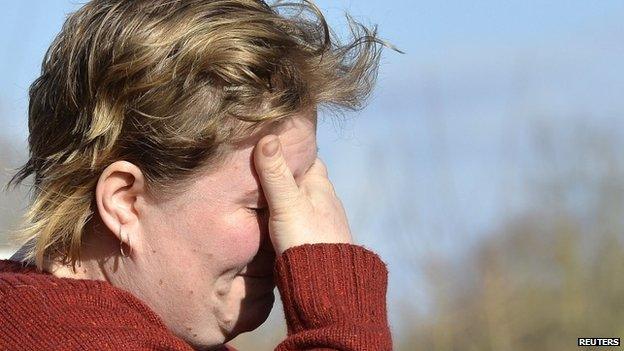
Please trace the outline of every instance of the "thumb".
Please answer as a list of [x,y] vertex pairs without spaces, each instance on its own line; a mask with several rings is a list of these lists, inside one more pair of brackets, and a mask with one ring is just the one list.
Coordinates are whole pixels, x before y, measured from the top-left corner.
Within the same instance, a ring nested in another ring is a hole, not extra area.
[[259,177],[264,195],[271,213],[289,208],[295,205],[298,200],[300,195],[299,190],[291,171],[287,165],[282,153],[282,148],[278,137],[274,135],[269,135],[260,139],[254,151],[254,164]]

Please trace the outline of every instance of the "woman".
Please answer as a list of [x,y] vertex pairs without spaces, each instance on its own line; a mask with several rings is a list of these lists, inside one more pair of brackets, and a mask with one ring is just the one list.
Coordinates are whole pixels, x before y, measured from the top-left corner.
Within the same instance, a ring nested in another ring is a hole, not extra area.
[[0,348],[14,350],[58,349],[191,350],[228,350],[227,341],[264,323],[273,305],[275,284],[281,293],[289,335],[276,349],[389,350],[392,346],[385,305],[387,268],[375,253],[353,243],[345,212],[330,183],[316,147],[316,108],[322,105],[357,109],[370,91],[376,73],[381,45],[373,30],[353,24],[353,41],[343,46],[333,39],[321,14],[312,3],[268,6],[260,1],[230,0],[95,0],[71,14],[43,60],[42,75],[31,85],[29,106],[30,158],[9,183],[16,185],[33,174],[32,200],[21,235],[27,244],[10,260],[0,264]]

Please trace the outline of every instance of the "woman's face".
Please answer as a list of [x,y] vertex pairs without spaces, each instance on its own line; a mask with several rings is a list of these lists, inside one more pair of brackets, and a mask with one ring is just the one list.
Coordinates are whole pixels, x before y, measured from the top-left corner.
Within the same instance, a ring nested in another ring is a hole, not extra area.
[[[226,342],[242,332],[253,330],[265,321],[274,303],[274,286],[272,272],[275,256],[268,234],[266,210],[259,213],[251,208],[266,207],[253,162],[252,152],[256,142],[267,133],[261,133],[249,139],[249,143],[237,150],[220,170],[200,177],[185,193],[166,202],[146,202],[140,220],[143,233],[140,245],[135,245],[141,252],[136,254],[137,266],[143,271],[137,271],[139,284],[131,290],[156,311],[174,333],[196,346],[216,344]],[[280,138],[286,160],[297,182],[317,157],[316,134],[316,113],[298,114],[274,131]],[[262,276],[257,278],[245,275]]]

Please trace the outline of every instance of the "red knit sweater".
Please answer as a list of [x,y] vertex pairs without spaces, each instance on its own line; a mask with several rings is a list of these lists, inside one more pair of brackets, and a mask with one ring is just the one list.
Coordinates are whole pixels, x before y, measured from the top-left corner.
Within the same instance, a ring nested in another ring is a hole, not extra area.
[[[0,350],[192,350],[190,346],[170,332],[159,317],[142,302],[131,294],[102,281],[58,278],[12,261],[0,261]],[[376,254],[360,246],[349,244],[307,244],[288,249],[276,259],[274,268],[276,283],[282,298],[289,336],[277,346],[275,350],[392,350],[392,343],[386,311],[387,268]],[[225,344],[224,350],[235,350]]]

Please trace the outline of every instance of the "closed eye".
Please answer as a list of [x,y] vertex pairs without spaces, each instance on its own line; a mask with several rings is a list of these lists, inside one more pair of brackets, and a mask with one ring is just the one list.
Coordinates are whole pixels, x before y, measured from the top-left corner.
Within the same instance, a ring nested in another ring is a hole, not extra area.
[[260,215],[264,215],[266,213],[267,209],[266,207],[264,208],[257,208],[247,207],[247,211],[248,210],[253,213],[256,214]]

